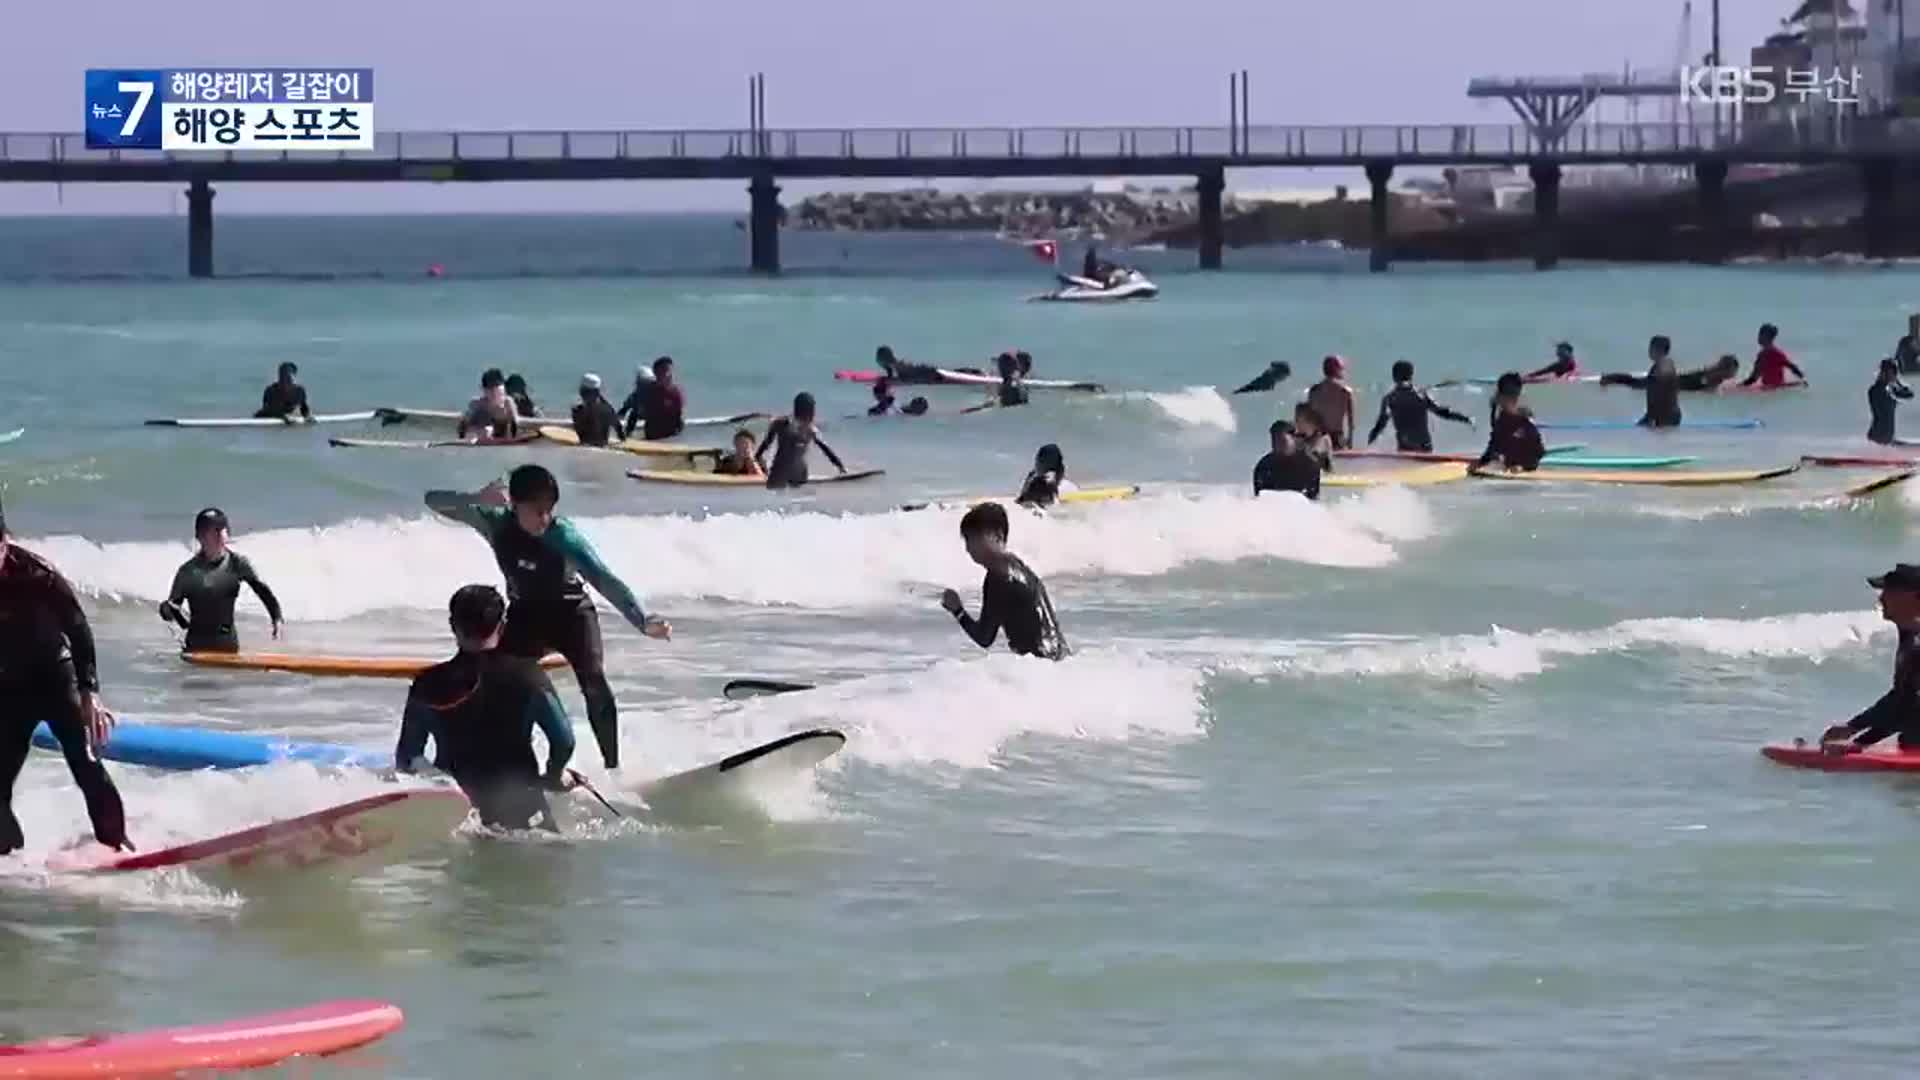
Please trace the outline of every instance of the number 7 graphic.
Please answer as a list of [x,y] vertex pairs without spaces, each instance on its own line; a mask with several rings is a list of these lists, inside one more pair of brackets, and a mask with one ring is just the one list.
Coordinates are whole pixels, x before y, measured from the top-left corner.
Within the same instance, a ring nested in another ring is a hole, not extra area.
[[133,136],[141,119],[149,105],[154,92],[154,83],[145,81],[119,81],[117,89],[123,93],[131,93],[136,95],[136,101],[129,111],[119,135],[124,138]]

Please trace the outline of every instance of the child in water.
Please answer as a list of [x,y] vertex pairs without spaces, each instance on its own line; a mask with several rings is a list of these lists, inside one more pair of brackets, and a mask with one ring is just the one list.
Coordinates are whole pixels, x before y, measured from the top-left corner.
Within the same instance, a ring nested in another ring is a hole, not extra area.
[[1303,401],[1296,405],[1292,424],[1295,437],[1318,463],[1323,472],[1332,472],[1333,439],[1326,431],[1320,414],[1310,403]]
[[732,440],[732,452],[720,458],[715,467],[715,473],[727,475],[764,476],[763,471],[754,454],[754,436],[750,429],[740,428],[734,434]]
[[1025,479],[1017,500],[1018,505],[1041,508],[1054,504],[1063,490],[1072,491],[1074,486],[1066,480],[1066,468],[1062,452],[1056,444],[1046,444],[1037,451],[1034,466]]

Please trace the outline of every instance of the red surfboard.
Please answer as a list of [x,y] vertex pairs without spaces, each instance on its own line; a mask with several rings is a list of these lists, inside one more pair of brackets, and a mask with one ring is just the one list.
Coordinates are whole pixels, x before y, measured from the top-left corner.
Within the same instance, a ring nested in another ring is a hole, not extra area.
[[1893,750],[1865,750],[1848,753],[1828,753],[1817,746],[1799,745],[1769,745],[1761,748],[1762,754],[1775,762],[1794,767],[1837,772],[1920,772],[1920,752]]
[[24,1044],[0,1045],[0,1077],[68,1078],[165,1076],[189,1070],[256,1068],[271,1065],[296,1055],[328,1055],[368,1044],[402,1027],[405,1015],[398,1006],[378,1000],[340,1000],[211,1024],[157,1029],[134,1033],[55,1038]]
[[1807,455],[1802,457],[1803,462],[1813,465],[1827,467],[1889,467],[1898,468],[1920,465],[1920,457],[1893,455],[1876,456],[1858,455]]

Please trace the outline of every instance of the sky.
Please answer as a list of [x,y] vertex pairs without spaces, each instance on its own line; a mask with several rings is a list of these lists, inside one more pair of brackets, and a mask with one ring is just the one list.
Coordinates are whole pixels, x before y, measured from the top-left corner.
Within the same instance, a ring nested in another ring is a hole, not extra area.
[[[1138,1],[971,0],[964,5],[843,0],[779,3],[769,0],[331,0],[323,5],[212,0],[172,5],[15,0],[0,45],[0,132],[79,131],[86,67],[374,67],[377,128],[389,131],[742,128],[747,124],[747,76],[766,74],[768,126],[1226,125],[1228,72],[1249,70],[1252,124],[1507,123],[1507,104],[1466,98],[1469,77],[1674,68],[1682,53],[1681,0],[1626,0],[1576,5],[1525,0],[1351,0],[1307,5],[1296,0],[1209,0],[1192,8]],[[747,210],[745,185],[731,182],[598,182],[566,184],[230,184],[219,188],[218,213]],[[0,213],[170,213],[179,201],[173,185],[0,185]],[[1776,28],[1791,3],[1722,0],[1722,51],[1731,61]],[[1309,188],[1356,181],[1340,170],[1230,171],[1230,188]],[[1690,61],[1707,52],[1709,0],[1694,3]],[[879,187],[872,182],[784,184],[787,203],[813,190]],[[982,181],[946,181],[944,190],[978,189]]]

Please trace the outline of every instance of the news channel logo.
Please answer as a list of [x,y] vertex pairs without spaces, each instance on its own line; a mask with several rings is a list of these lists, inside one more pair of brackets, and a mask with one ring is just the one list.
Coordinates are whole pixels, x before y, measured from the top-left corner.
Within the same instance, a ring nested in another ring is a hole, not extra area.
[[230,150],[312,152],[366,151],[374,149],[373,70],[366,68],[200,68],[192,69],[88,69],[85,74],[85,134],[87,148],[180,151]]
[[1728,105],[1737,113],[1749,106],[1763,106],[1786,101],[1803,104],[1818,100],[1837,105],[1859,105],[1861,74],[1858,67],[1846,69],[1790,68],[1757,65],[1744,67],[1728,66],[1682,67],[1680,71],[1679,96],[1681,105]]

